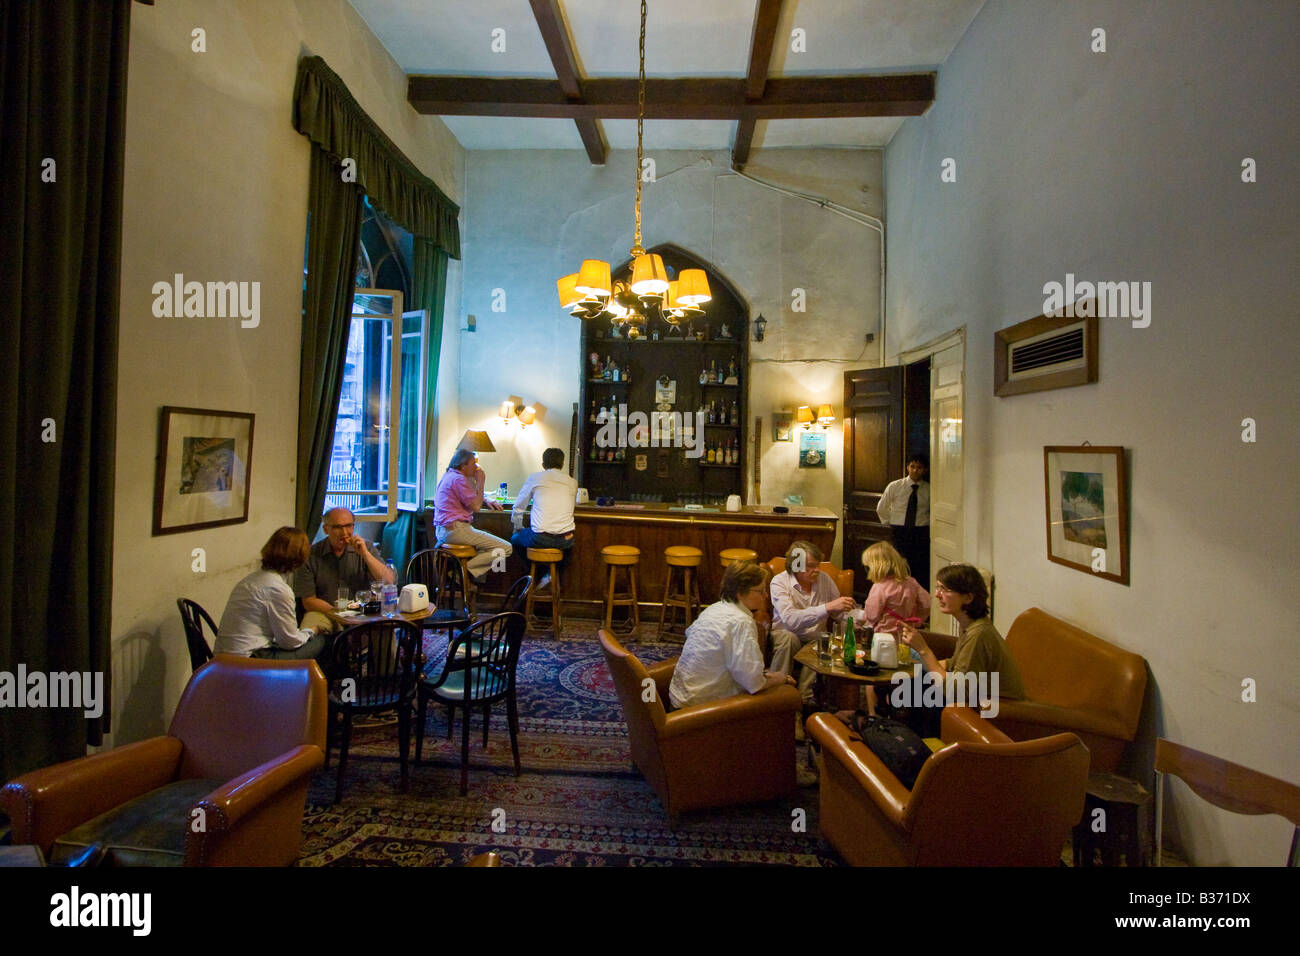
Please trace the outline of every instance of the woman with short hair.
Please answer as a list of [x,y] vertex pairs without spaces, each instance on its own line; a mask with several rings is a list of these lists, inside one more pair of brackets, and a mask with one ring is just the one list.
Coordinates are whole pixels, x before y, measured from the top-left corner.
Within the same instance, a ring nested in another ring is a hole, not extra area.
[[[979,570],[968,564],[952,564],[938,571],[934,598],[940,610],[958,621],[958,639],[951,657],[945,661],[938,660],[918,629],[909,624],[903,624],[900,639],[919,654],[926,670],[944,681],[948,676],[969,673],[997,675],[997,696],[1012,699],[1024,698],[1024,690],[1018,667],[1001,635],[988,617],[987,589]],[[913,708],[917,723],[908,720],[922,736],[935,736],[939,728],[940,708]],[[986,680],[986,686],[992,686],[991,680]]]
[[686,639],[670,685],[670,701],[676,709],[746,693],[753,694],[785,683],[794,684],[794,679],[780,673],[768,673],[764,670],[753,613],[763,607],[768,583],[768,570],[752,562],[734,562],[724,571],[719,601],[706,607],[686,631]]
[[299,628],[295,616],[294,593],[287,576],[308,560],[311,545],[305,532],[297,527],[285,526],[276,530],[261,549],[261,568],[242,579],[233,589],[222,616],[213,652],[272,659],[316,659],[328,648],[328,628]]

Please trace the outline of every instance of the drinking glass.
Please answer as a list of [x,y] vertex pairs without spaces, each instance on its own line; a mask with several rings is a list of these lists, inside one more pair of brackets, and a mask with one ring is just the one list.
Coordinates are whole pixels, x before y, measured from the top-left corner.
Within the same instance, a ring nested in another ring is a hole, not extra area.
[[368,590],[358,590],[355,595],[354,601],[360,606],[359,610],[364,610],[364,606],[371,600],[371,592]]
[[346,609],[350,599],[350,589],[346,586],[339,586],[336,591],[335,608],[341,611]]

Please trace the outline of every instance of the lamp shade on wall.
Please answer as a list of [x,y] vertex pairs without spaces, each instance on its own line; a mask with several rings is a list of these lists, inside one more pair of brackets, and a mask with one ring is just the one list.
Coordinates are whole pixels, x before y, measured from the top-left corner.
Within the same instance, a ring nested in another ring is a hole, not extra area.
[[814,420],[814,416],[812,410],[809,406],[799,406],[796,413],[796,421],[806,427],[810,426]]
[[836,417],[832,406],[828,404],[823,404],[818,408],[817,419],[819,425],[828,425],[834,422]]

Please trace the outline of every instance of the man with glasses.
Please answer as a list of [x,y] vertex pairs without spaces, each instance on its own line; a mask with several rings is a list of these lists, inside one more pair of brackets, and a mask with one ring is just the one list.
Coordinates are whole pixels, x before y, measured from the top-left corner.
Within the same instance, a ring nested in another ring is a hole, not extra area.
[[355,533],[355,518],[347,508],[330,509],[323,517],[323,526],[327,536],[311,547],[308,561],[294,572],[294,593],[301,601],[305,612],[301,627],[325,626],[333,629],[334,624],[324,612],[331,609],[340,587],[347,588],[349,596],[368,587],[372,581],[395,583],[396,575],[381,559],[370,543]]
[[[772,578],[770,588],[772,607],[771,641],[772,645],[772,671],[790,675],[793,669],[793,659],[803,645],[826,631],[828,619],[838,619],[847,613],[858,611],[853,596],[841,596],[835,583],[829,575],[820,570],[823,553],[812,542],[800,540],[793,543],[786,553],[786,570]],[[814,673],[810,668],[801,668],[799,687],[805,702],[811,702]],[[857,612],[855,619],[861,622],[861,613]]]

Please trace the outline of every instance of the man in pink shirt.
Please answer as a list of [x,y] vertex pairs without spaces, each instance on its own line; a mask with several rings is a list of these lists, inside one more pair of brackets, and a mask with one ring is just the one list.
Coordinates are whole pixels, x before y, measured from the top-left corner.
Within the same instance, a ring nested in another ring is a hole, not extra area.
[[[478,465],[474,452],[466,449],[457,449],[435,491],[435,533],[438,544],[466,544],[476,548],[477,554],[466,565],[476,582],[481,583],[496,560],[505,558],[513,552],[509,542],[472,527],[473,516],[485,503],[483,493],[486,475]],[[503,510],[500,503],[489,500],[485,504],[492,510]]]

